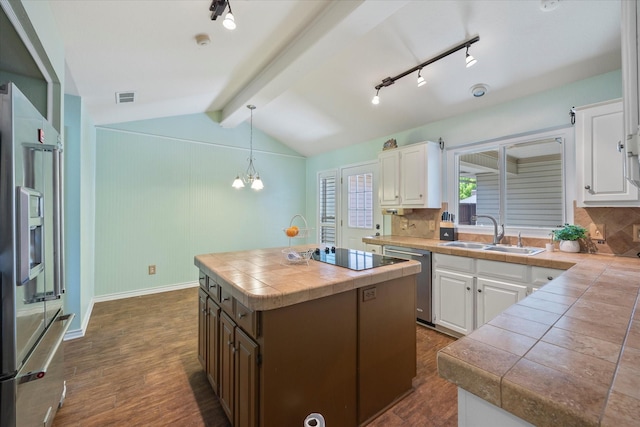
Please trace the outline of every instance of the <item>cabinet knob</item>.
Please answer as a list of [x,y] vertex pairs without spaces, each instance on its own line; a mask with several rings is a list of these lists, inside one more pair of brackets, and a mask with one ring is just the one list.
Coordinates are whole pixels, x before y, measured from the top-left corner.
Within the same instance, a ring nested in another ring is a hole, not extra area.
[[223,297],[222,300],[223,302],[226,301],[230,300],[230,297]]
[[590,190],[591,188],[591,186],[589,185],[585,185],[585,187],[583,187],[587,190]]
[[478,289],[478,292],[480,293],[483,291],[480,289]]
[[240,318],[240,319],[246,316],[246,314],[244,313],[238,313],[238,318]]
[[465,288],[469,291],[470,289],[471,291],[470,287]]
[[549,281],[554,279],[553,278],[552,276],[548,276],[547,278]]
[[624,148],[624,143],[623,145],[622,141],[618,141],[617,146],[617,148],[618,152],[622,152]]

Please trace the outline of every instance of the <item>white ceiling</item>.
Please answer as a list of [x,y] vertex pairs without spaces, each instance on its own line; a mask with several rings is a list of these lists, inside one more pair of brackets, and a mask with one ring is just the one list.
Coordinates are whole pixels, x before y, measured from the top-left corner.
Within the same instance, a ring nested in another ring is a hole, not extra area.
[[[209,0],[49,0],[65,45],[68,73],[67,92],[82,96],[93,120],[97,125],[220,110],[222,126],[233,127],[250,117],[246,104],[255,104],[254,126],[305,156],[309,156],[385,136],[442,119],[500,103],[620,68],[620,0],[560,0],[557,10],[543,12],[539,0],[485,1],[455,0],[444,1],[364,0],[359,1],[291,0],[230,0],[238,29],[230,31],[222,27],[222,18],[210,21]],[[469,50],[479,61],[473,68],[464,68],[464,49],[423,69],[428,84],[417,89],[415,73],[380,91],[381,102],[376,107],[370,103],[375,87],[384,77],[395,76],[478,34],[481,38]],[[136,91],[134,104],[115,104],[115,92]],[[478,83],[488,84],[490,91],[482,98],[472,98],[469,88]],[[210,36],[211,44],[199,47],[194,37],[202,32]]]

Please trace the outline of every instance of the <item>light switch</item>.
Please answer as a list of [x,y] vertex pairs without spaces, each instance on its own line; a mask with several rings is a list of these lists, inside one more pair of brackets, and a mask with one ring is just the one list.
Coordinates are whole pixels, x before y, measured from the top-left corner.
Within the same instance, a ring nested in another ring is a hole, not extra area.
[[605,224],[597,224],[591,223],[589,227],[589,232],[591,239],[596,240],[606,240],[605,231]]
[[633,227],[633,241],[636,242],[640,242],[640,224],[634,224]]

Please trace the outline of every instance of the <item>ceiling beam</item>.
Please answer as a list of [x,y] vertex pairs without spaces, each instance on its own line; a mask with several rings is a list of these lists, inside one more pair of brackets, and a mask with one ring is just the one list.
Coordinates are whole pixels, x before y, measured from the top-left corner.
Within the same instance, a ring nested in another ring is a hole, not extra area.
[[310,26],[289,44],[254,78],[245,86],[223,107],[221,125],[228,128],[235,127],[249,117],[249,111],[245,106],[250,103],[262,108],[294,85],[298,79],[330,58],[391,16],[410,1],[383,2],[375,0],[361,0],[359,1],[333,1],[315,20]]

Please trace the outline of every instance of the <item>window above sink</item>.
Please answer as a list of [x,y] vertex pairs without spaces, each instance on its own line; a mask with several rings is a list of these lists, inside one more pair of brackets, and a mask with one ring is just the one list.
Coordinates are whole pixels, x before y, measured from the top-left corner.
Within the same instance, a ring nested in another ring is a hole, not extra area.
[[573,222],[573,211],[575,162],[573,128],[568,127],[560,129],[502,138],[484,142],[452,147],[447,150],[447,193],[450,212],[455,214],[458,230],[464,233],[491,233],[494,224],[484,218],[470,219],[476,215],[491,215],[504,225],[508,235],[514,235],[521,231],[532,237],[548,237],[551,231],[564,223]]

